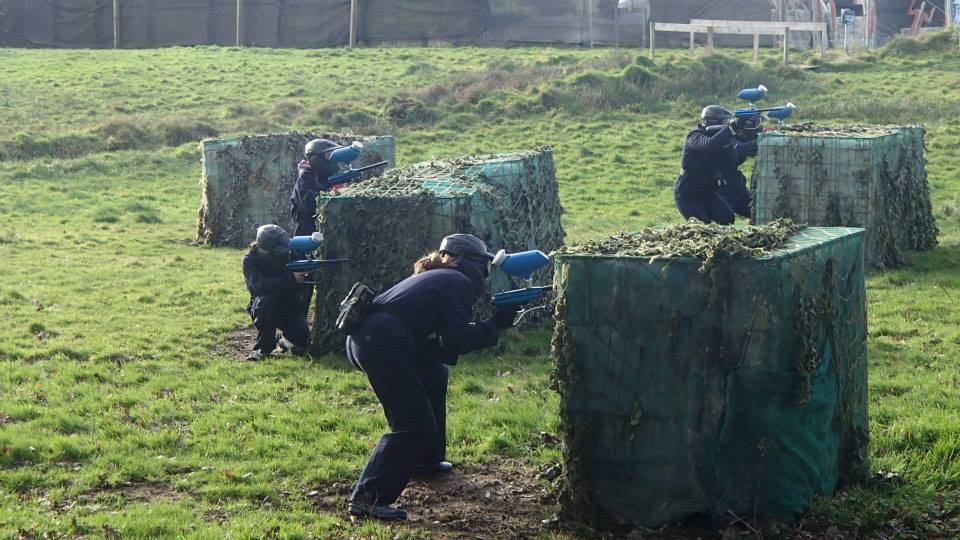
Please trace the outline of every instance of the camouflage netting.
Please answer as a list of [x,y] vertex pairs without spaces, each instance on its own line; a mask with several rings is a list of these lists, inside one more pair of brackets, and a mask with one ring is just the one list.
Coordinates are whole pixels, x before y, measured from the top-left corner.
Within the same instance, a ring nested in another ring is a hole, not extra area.
[[812,225],[861,227],[866,229],[865,252],[867,264],[883,269],[902,266],[905,262],[904,250],[932,250],[937,244],[938,230],[932,210],[925,167],[924,128],[917,126],[868,126],[822,127],[805,125],[788,127],[762,134],[759,141],[759,151],[752,179],[754,194],[753,223],[763,224],[782,216]]
[[766,226],[739,228],[691,223],[660,230],[647,230],[562,249],[555,254],[556,326],[552,344],[561,406],[565,474],[561,494],[562,517],[605,529],[623,524],[655,527],[701,513],[720,520],[793,517],[806,509],[815,494],[832,494],[840,484],[864,479],[868,472],[866,318],[862,228],[799,228],[785,220]]
[[[289,197],[297,178],[297,166],[303,155],[303,149],[307,141],[316,138],[327,138],[339,144],[349,144],[354,141],[361,141],[366,146],[361,156],[353,165],[359,167],[381,161],[388,161],[388,168],[396,165],[395,141],[392,136],[368,137],[330,133],[294,133],[261,135],[231,139],[209,140],[202,142],[203,173],[202,182],[202,202],[199,211],[196,242],[203,244],[244,246],[254,239],[257,226],[274,222],[292,233],[294,226],[290,211]],[[382,172],[379,168],[366,174],[374,175]]]
[[[333,328],[340,302],[355,281],[363,282],[377,292],[381,292],[410,275],[415,261],[424,254],[437,249],[442,238],[451,233],[471,233],[483,239],[494,250],[502,248],[511,251],[538,249],[547,252],[564,244],[560,205],[552,153],[548,148],[522,153],[467,157],[458,160],[426,162],[388,171],[384,176],[347,187],[334,194],[321,194],[318,206],[318,229],[326,236],[321,252],[325,258],[347,257],[350,262],[319,271],[313,330],[315,350],[342,350],[342,335]],[[492,291],[513,288],[504,274],[494,271],[491,281]],[[544,269],[534,278],[541,282],[551,280],[552,269]],[[478,306],[478,316],[484,312],[485,303]]]

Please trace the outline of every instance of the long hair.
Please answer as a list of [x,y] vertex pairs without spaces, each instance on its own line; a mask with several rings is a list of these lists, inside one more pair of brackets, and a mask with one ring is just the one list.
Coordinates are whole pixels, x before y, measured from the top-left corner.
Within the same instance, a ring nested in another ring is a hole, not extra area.
[[443,268],[456,268],[456,262],[451,256],[446,253],[442,254],[438,251],[434,251],[418,259],[414,265],[414,274],[419,274],[431,270]]

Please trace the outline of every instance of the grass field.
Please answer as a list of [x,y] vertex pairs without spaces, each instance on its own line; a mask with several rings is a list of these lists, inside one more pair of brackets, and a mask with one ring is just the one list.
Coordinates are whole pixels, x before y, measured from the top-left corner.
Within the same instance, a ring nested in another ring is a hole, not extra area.
[[[317,506],[313,492],[351,483],[386,422],[364,378],[335,357],[242,363],[222,345],[232,330],[249,322],[239,265],[242,250],[198,248],[191,244],[200,199],[198,138],[206,136],[295,129],[335,129],[394,134],[400,162],[551,145],[554,149],[569,243],[650,224],[680,222],[670,192],[685,131],[706,102],[733,104],[736,89],[764,82],[775,99],[798,104],[797,121],[926,124],[931,193],[942,234],[938,250],[912,256],[911,267],[868,277],[871,449],[879,480],[817,503],[808,520],[831,525],[836,538],[954,538],[960,536],[960,310],[960,56],[940,34],[850,59],[835,59],[812,71],[781,68],[773,55],[756,69],[744,63],[749,53],[712,56],[667,53],[652,64],[631,51],[551,49],[414,49],[293,51],[222,48],[180,48],[144,51],[0,51],[0,294],[0,538],[240,538],[417,537],[418,527],[351,526],[344,516]],[[560,456],[541,434],[557,432],[557,397],[550,389],[549,327],[513,335],[494,351],[466,357],[451,375],[450,457],[460,464],[518,463],[531,473]],[[540,536],[570,538],[576,533],[545,531]],[[804,522],[785,536],[806,537]],[[432,527],[433,536],[457,536]]]

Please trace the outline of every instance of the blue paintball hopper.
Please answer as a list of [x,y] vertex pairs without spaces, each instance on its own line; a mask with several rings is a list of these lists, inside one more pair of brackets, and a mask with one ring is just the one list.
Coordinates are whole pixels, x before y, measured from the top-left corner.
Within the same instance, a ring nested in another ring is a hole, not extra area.
[[294,236],[289,242],[288,246],[291,251],[301,253],[313,253],[319,249],[323,240],[323,236],[320,232],[315,232],[311,235],[307,236]]
[[785,120],[790,117],[796,108],[794,104],[788,102],[785,106],[781,107],[774,108],[768,111],[767,112],[767,116],[775,119],[782,123]]
[[493,304],[498,307],[509,306],[515,306],[534,302],[540,299],[545,292],[552,290],[553,286],[545,286],[541,287],[531,287],[503,292],[493,296]]
[[749,88],[741,90],[737,95],[738,99],[745,100],[754,103],[763,99],[768,90],[764,85],[760,85],[756,88]]
[[496,255],[492,264],[511,277],[516,277],[525,280],[531,280],[534,272],[550,263],[550,258],[540,250],[533,250],[511,254],[507,254],[504,250],[500,250]]
[[333,150],[328,158],[329,162],[336,164],[341,163],[351,163],[360,157],[364,145],[358,141],[354,141],[350,146],[341,147]]

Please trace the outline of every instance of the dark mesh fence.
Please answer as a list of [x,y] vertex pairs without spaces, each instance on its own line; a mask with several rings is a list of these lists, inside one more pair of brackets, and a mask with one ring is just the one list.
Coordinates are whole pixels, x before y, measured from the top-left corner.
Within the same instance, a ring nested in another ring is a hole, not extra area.
[[[478,45],[542,44],[646,46],[648,22],[688,22],[691,18],[754,21],[786,20],[801,21],[822,20],[824,14],[817,0],[787,0],[783,16],[779,11],[780,2],[769,0],[358,0],[357,37],[360,44],[429,44],[437,42]],[[231,45],[237,43],[237,0],[120,0],[121,47],[138,48],[206,44]],[[0,46],[107,48],[113,46],[113,0],[0,0]],[[348,44],[351,0],[244,0],[244,16],[240,34],[245,45],[272,47],[317,47],[340,46]],[[878,43],[910,23],[899,1],[882,3],[877,14]],[[689,35],[671,33],[657,39],[660,46],[687,46]],[[718,46],[751,46],[751,37],[718,35]]]
[[[357,40],[362,44],[428,44],[434,42],[501,45],[521,43],[593,44],[635,46],[644,45],[648,12],[646,0],[417,0],[360,0],[357,21]],[[121,47],[136,48],[206,44],[232,45],[237,42],[237,0],[120,0],[120,22]],[[113,46],[113,0],[0,0],[0,45],[25,47],[108,48]],[[245,45],[272,47],[318,47],[347,45],[349,38],[350,0],[245,0],[240,34]]]

